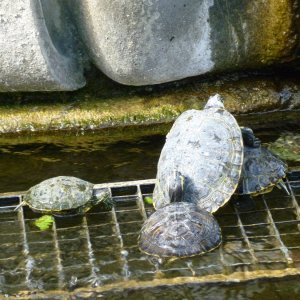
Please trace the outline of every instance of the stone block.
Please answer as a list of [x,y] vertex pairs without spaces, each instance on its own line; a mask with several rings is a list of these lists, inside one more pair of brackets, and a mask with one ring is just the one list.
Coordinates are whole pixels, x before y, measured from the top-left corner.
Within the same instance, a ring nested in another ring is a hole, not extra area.
[[0,5],[0,91],[47,91],[70,90],[78,89],[85,84],[85,80],[83,76],[82,60],[79,51],[76,46],[76,36],[70,22],[67,17],[67,11],[58,0],[18,0],[14,1],[6,0],[1,0]]
[[82,38],[87,47],[90,56],[95,65],[111,78],[121,83],[129,85],[142,85],[162,83],[205,73],[255,68],[288,62],[296,58],[296,49],[298,42],[296,27],[297,9],[295,0],[259,0],[255,1],[243,0],[192,0],[188,1],[178,0],[133,0],[129,1],[93,0],[84,1],[78,0],[69,0],[75,20]]

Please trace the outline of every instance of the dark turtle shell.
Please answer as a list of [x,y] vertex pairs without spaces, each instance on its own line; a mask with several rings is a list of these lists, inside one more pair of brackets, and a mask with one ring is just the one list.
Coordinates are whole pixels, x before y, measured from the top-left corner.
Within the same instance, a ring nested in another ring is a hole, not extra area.
[[218,94],[209,99],[203,111],[195,110],[189,110],[180,115],[169,132],[158,162],[157,179],[153,195],[154,204],[155,208],[160,208],[171,202],[169,190],[174,186],[174,173],[179,172],[185,179],[185,186],[183,196],[183,201],[188,202],[195,203],[201,208],[210,212],[214,212],[228,201],[236,189],[239,181],[243,159],[243,144],[241,130],[235,119],[224,107],[222,99]]
[[262,146],[256,148],[245,146],[244,149],[244,162],[242,167],[242,171],[240,181],[237,190],[237,194],[243,195],[248,194],[256,195],[264,193],[271,191],[274,186],[286,176],[287,169],[287,165],[277,157],[269,150]]
[[158,210],[150,216],[143,226],[139,238],[139,246],[142,251],[155,256],[164,257],[183,257],[192,256],[210,251],[219,246],[222,240],[220,227],[213,215],[206,211],[201,209],[195,204],[184,202],[174,202]]
[[109,190],[107,189],[97,190],[97,198],[95,195],[93,189],[94,184],[75,177],[65,176],[60,176],[58,177],[50,178],[30,188],[24,196],[23,201],[26,204],[35,211],[42,213],[62,215],[65,214],[80,214],[85,212],[94,205],[102,201],[105,201],[109,199]]

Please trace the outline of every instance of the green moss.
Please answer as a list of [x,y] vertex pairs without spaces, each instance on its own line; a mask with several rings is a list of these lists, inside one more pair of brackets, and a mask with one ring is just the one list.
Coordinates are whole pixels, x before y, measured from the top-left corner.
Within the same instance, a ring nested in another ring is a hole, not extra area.
[[[36,93],[0,94],[0,133],[31,132],[41,132],[57,130],[92,130],[101,128],[160,123],[168,123],[172,121],[183,111],[189,109],[202,109],[209,96],[219,93],[224,97],[227,109],[236,115],[254,112],[269,111],[300,106],[300,80],[292,75],[289,77],[284,74],[280,75],[260,77],[234,76],[225,76],[217,78],[205,78],[200,77],[164,85],[160,85],[152,87],[125,87],[113,82],[105,77],[98,79],[95,75],[87,87],[79,91],[64,93]],[[281,93],[286,90],[291,95],[287,101],[283,101]]]

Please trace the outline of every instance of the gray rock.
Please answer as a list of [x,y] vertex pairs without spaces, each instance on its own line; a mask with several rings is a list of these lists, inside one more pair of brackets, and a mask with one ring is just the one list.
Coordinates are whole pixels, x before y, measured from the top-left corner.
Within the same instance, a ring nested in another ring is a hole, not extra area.
[[67,17],[67,12],[65,8],[60,6],[61,2],[57,0],[46,1],[34,0],[17,0],[15,1],[5,0],[0,1],[0,23],[1,27],[0,34],[0,91],[32,91],[36,90],[43,91],[72,90],[80,88],[85,84],[85,80],[83,76],[83,69],[81,65],[81,58],[76,46],[75,33]]

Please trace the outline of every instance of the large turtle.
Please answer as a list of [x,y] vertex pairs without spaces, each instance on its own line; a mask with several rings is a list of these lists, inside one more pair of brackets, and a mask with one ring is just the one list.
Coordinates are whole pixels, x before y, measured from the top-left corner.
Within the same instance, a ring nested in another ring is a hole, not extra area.
[[93,189],[94,185],[91,183],[75,177],[65,176],[60,176],[48,179],[30,188],[24,196],[21,205],[27,204],[34,211],[45,214],[64,215],[73,215],[82,214],[89,210],[93,206],[101,202],[108,206],[111,205],[111,200],[109,190],[108,188],[104,188],[96,190]]
[[251,128],[243,127],[242,132],[244,143],[244,161],[240,181],[236,193],[240,195],[250,195],[254,196],[265,193],[270,192],[273,188],[275,186],[282,188],[288,193],[289,193],[282,179],[285,178],[287,170],[287,165],[276,156],[269,150],[261,145],[261,141],[255,136]]
[[185,189],[183,197],[183,201],[197,204],[199,208],[205,209],[210,212],[214,212],[228,201],[238,185],[243,161],[243,144],[241,131],[234,117],[224,108],[223,101],[219,94],[210,98],[202,111],[194,110],[188,110],[181,114],[175,122],[167,136],[165,145],[162,150],[158,164],[157,179],[153,195],[154,207],[158,209],[170,203],[169,188],[173,186],[178,179],[177,171],[185,181]]
[[222,239],[221,230],[216,220],[211,213],[199,208],[196,204],[187,202],[182,202],[185,188],[185,181],[183,176],[177,172],[177,179],[173,187],[169,188],[169,196],[171,199],[171,203],[159,209],[149,217],[142,227],[139,237],[139,247],[145,253],[161,257],[184,257],[196,255],[211,251],[220,245]]

